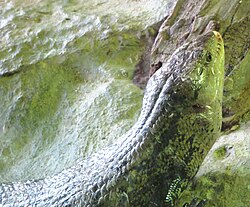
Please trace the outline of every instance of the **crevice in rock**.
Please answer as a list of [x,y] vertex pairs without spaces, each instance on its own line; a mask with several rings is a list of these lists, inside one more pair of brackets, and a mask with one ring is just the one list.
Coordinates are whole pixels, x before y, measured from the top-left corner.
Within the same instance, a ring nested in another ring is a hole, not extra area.
[[[161,25],[165,20],[165,19],[151,26],[144,31],[145,32],[145,36],[143,37],[145,44],[145,49],[143,53],[140,58],[139,62],[136,64],[134,73],[133,78],[133,80],[132,80],[135,85],[142,89],[145,89],[147,83],[150,77],[151,61],[151,50],[158,32]],[[155,31],[153,34],[148,31],[152,30]]]

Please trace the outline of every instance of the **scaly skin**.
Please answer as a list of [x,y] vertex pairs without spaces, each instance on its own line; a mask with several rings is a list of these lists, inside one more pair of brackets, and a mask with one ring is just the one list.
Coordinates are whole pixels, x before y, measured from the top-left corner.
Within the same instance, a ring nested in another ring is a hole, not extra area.
[[224,68],[224,53],[222,37],[216,32],[209,32],[193,41],[185,44],[174,52],[171,57],[149,80],[143,101],[143,105],[139,119],[131,129],[115,143],[103,149],[72,167],[54,176],[40,180],[21,183],[0,184],[0,206],[22,207],[27,206],[55,206],[121,207],[129,206],[134,207],[172,206],[177,197],[175,188],[182,190],[193,177],[208,151],[218,136],[221,125],[221,109]]

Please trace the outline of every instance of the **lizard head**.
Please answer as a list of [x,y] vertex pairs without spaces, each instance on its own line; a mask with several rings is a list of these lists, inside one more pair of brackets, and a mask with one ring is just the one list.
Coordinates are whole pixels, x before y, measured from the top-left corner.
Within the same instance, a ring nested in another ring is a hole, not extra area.
[[147,118],[157,119],[164,110],[172,104],[175,106],[178,105],[181,109],[186,106],[191,104],[195,108],[199,109],[199,107],[214,107],[214,103],[220,102],[222,98],[222,92],[224,77],[224,44],[221,36],[217,31],[212,31],[200,36],[196,39],[183,45],[177,49],[166,63],[163,63],[162,67],[150,78],[146,88],[141,115],[141,118],[149,119]]
[[194,51],[192,55],[190,66],[188,66],[186,72],[184,72],[184,76],[189,77],[193,85],[194,97],[200,104],[204,105],[208,105],[214,102],[219,99],[221,100],[222,96],[223,81],[224,73],[224,46],[223,41],[221,36],[217,31],[213,31],[197,39],[194,43],[189,45],[188,50]]

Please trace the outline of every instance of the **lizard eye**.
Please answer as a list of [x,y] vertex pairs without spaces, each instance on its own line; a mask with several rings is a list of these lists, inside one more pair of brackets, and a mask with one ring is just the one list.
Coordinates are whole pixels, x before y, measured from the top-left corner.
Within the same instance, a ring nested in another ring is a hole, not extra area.
[[207,52],[206,55],[206,62],[208,62],[208,63],[212,61],[212,54],[209,52]]

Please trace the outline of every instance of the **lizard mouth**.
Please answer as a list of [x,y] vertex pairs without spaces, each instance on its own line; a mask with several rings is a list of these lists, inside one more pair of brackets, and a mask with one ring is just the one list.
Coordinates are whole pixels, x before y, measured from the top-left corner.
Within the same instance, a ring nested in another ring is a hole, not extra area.
[[223,42],[223,40],[219,32],[215,31],[213,31],[213,33],[219,42]]
[[223,43],[223,41],[222,37],[219,32],[215,31],[213,31],[213,33],[217,41],[217,45],[218,43],[216,50],[217,54],[220,54],[221,50],[221,47]]

